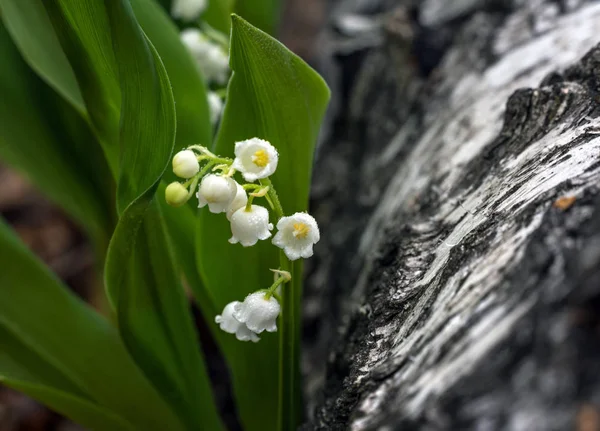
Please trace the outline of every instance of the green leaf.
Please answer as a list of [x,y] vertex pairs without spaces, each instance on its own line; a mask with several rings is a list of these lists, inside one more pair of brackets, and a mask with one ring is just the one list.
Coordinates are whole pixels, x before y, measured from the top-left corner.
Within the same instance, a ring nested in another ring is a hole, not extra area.
[[[206,87],[201,75],[193,59],[181,41],[178,29],[154,0],[132,0],[131,3],[140,25],[156,49],[166,69],[173,91],[177,113],[177,132],[175,146],[175,151],[193,144],[208,145],[212,139],[212,128],[207,100]],[[168,181],[174,181],[176,177],[170,176]]]
[[[111,33],[105,30],[110,28],[105,7],[114,2],[60,0],[42,1],[64,52],[73,70],[94,130],[102,145],[108,163],[114,176],[117,177],[119,170],[119,138],[120,99],[118,67],[113,51]],[[31,0],[35,3],[42,0]]]
[[114,186],[100,147],[86,124],[77,112],[34,74],[20,56],[4,27],[0,23],[0,56],[2,63],[0,70],[0,123],[0,155],[5,161],[25,174],[31,181],[54,201],[60,205],[86,230],[93,240],[99,255],[104,254],[113,225],[112,192]]
[[[121,168],[117,189],[117,208],[121,214],[129,204],[141,197],[140,203],[147,201],[152,197],[165,170],[173,149],[175,134],[175,109],[172,91],[166,71],[155,49],[149,42],[136,21],[130,5],[120,0],[106,3],[112,37],[114,55],[118,63],[118,73],[121,92],[121,113],[119,135]],[[70,0],[76,4],[81,0]]]
[[243,0],[235,0],[234,12],[250,23],[254,26],[271,35],[276,36],[278,33],[281,10],[281,0],[255,0],[251,1]]
[[165,227],[158,204],[154,201],[146,212],[135,246],[131,253],[127,291],[123,290],[117,302],[117,315],[122,335],[132,354],[169,400],[190,429],[204,429],[217,430],[222,429],[212,398],[210,386],[197,345],[196,336],[183,289],[175,272],[172,257],[172,247],[165,232]]
[[[29,252],[4,223],[0,221],[0,260],[11,264],[4,265],[0,275],[0,375],[3,379],[47,387],[94,404],[135,425],[136,429],[161,430],[179,430],[183,429],[169,407],[146,379],[127,353],[115,330],[101,317],[71,293]],[[75,404],[71,406],[67,396],[60,401],[62,413],[79,417],[84,406]]]
[[[299,58],[274,39],[235,15],[232,22],[231,55],[230,63],[234,73],[229,85],[226,105],[214,152],[224,156],[233,156],[234,142],[254,137],[268,139],[280,152],[278,169],[272,179],[287,215],[307,209],[314,147],[329,98],[329,90],[318,74]],[[228,244],[227,239],[232,235],[225,217],[202,211],[197,232],[197,251],[198,267],[203,283],[219,310],[232,300],[241,300],[249,293],[272,284],[272,275],[267,269],[279,267],[278,252],[268,240],[249,248]],[[275,335],[265,334],[259,343],[241,343],[232,336],[219,339],[231,370],[234,389],[242,422],[247,430],[274,430],[279,428],[276,415],[263,415],[265,405],[274,407],[279,403],[278,374],[278,341]],[[288,406],[288,424],[297,424],[300,384],[296,384],[292,398],[293,408]],[[297,282],[293,292],[298,308],[301,295],[301,285]],[[289,366],[293,375],[298,376],[297,355]],[[298,312],[292,326],[297,334],[300,316]],[[260,398],[247,389],[261,387]],[[298,262],[294,267],[298,278],[301,267]]]
[[0,9],[4,23],[26,61],[36,73],[72,105],[79,113],[85,113],[84,102],[72,69],[63,51],[42,3],[42,0],[0,0]]
[[225,34],[229,35],[231,26],[230,16],[233,11],[233,6],[236,0],[209,0],[207,9],[202,13],[201,20],[205,22],[215,29]]
[[171,156],[175,135],[175,107],[170,84],[164,67],[156,51],[137,24],[132,9],[126,2],[107,2],[107,8],[114,47],[115,57],[118,61],[121,91],[121,125],[120,129],[121,171],[118,187],[118,201],[121,217],[109,248],[106,270],[107,288],[116,310],[120,333],[133,356],[190,429],[221,429],[220,423],[212,397],[210,386],[199,350],[187,302],[175,271],[171,250],[158,205],[152,199]]
[[132,425],[121,418],[95,404],[70,394],[39,385],[16,380],[7,379],[0,377],[0,383],[6,386],[24,393],[46,405],[55,411],[67,416],[75,422],[92,430],[102,431],[106,430],[117,431],[136,431]]

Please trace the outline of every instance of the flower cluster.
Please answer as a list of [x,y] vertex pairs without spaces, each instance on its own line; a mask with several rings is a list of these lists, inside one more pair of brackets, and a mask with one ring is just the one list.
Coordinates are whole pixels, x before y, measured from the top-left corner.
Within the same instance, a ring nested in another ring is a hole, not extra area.
[[229,74],[229,59],[226,50],[218,43],[212,40],[205,34],[201,31],[195,28],[189,28],[182,31],[180,35],[182,41],[196,62],[197,67],[201,71],[204,78],[207,82],[223,85],[227,82]]
[[208,5],[207,0],[173,0],[171,10],[171,15],[175,18],[180,19],[184,21],[192,21],[198,18],[201,13],[205,10]]
[[[235,143],[235,159],[217,156],[204,147],[195,145],[177,153],[173,159],[173,173],[187,181],[171,183],[166,190],[166,202],[173,206],[180,206],[188,202],[196,190],[199,208],[208,207],[208,211],[215,214],[224,213],[230,224],[232,235],[228,242],[246,247],[254,246],[258,241],[270,239],[275,225],[269,221],[273,214],[277,232],[272,239],[272,244],[282,249],[287,259],[310,258],[313,254],[313,247],[320,239],[319,228],[314,218],[306,212],[298,212],[290,216],[284,216],[278,196],[269,178],[276,171],[280,154],[270,142],[256,137]],[[216,321],[224,331],[234,334],[239,340],[257,342],[262,331],[276,332],[276,319],[280,312],[280,306],[274,289],[292,278],[286,271],[273,270],[279,275],[269,290],[250,293],[243,302],[234,301],[226,305],[221,315],[216,317]],[[262,206],[254,203],[255,198],[265,198],[269,206]],[[246,183],[241,184],[234,179],[238,171]]]

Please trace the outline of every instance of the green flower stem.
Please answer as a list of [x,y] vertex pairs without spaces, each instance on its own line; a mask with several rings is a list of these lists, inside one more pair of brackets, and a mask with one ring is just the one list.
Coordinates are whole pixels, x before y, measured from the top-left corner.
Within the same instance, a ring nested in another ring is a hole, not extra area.
[[266,292],[265,297],[268,299],[275,294],[277,287],[285,282],[285,278],[281,276],[280,276]]
[[[291,279],[282,290],[281,305],[282,311],[280,315],[279,380],[278,430],[284,431],[297,429],[301,418],[301,394],[299,360],[300,349],[299,338],[299,328],[295,328],[296,316],[300,311],[300,295],[301,283],[294,278],[294,265],[281,249],[280,254],[280,269],[291,273]],[[269,178],[261,179],[259,184],[270,187],[267,196],[269,201],[273,206],[277,221],[285,215],[277,194]]]
[[273,209],[276,214],[277,221],[284,216],[283,208],[282,207],[277,194],[269,178],[265,178],[260,180],[260,184],[263,186],[268,186],[269,190],[267,195],[273,205]]
[[250,212],[251,210],[252,205],[254,197],[255,196],[249,195],[248,198],[245,208],[245,211]]
[[300,287],[294,276],[293,265],[281,250],[280,255],[280,263],[281,269],[290,272],[292,278],[282,290],[281,295],[281,303],[282,311],[280,320],[279,373],[279,395],[278,418],[278,429],[284,431],[297,429],[300,418],[301,395],[300,390],[299,355],[297,335],[298,331],[295,327],[296,315],[298,307],[295,303],[296,290]]
[[196,174],[195,178],[198,179],[202,178],[215,164],[215,162],[214,161],[210,161],[202,168],[198,174]]
[[199,182],[200,176],[194,176],[192,182],[191,181],[191,186],[189,189],[188,194],[186,199],[189,200],[193,195]]

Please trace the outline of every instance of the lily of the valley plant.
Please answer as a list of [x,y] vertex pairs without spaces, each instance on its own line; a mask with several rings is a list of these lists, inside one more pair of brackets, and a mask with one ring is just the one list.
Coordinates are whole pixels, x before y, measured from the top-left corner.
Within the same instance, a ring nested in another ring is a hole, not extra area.
[[[298,212],[290,216],[285,216],[276,190],[269,178],[277,169],[279,153],[271,143],[257,137],[235,143],[235,160],[215,155],[204,146],[194,145],[176,154],[172,160],[173,172],[179,177],[186,179],[185,183],[173,182],[166,189],[166,201],[173,206],[181,206],[187,203],[197,189],[198,208],[208,207],[209,212],[217,214],[224,213],[230,222],[232,235],[228,242],[246,247],[254,246],[258,241],[271,239],[274,226],[269,219],[274,219],[277,231],[272,240],[273,245],[281,248],[290,261],[312,257],[313,247],[320,239],[319,228],[314,218],[306,212]],[[226,332],[237,335],[237,340],[259,342],[262,331],[273,332],[277,330],[276,321],[281,309],[277,292],[278,287],[291,279],[291,273],[280,269],[271,269],[275,274],[275,281],[270,287],[248,294],[243,302],[233,301],[226,305],[221,314],[215,317],[215,322]],[[240,184],[234,178],[238,171],[246,183]],[[255,204],[254,199],[263,198],[267,206]]]
[[[311,257],[321,235],[316,221],[307,211],[314,150],[330,91],[319,75],[266,31],[275,32],[279,7],[274,0],[0,0],[0,160],[21,172],[85,232],[98,263],[89,305],[73,293],[0,219],[0,385],[22,392],[92,431],[225,431],[223,414],[238,421],[244,431],[280,431],[297,429],[303,417],[300,364],[302,260]],[[195,324],[197,316],[209,323],[210,334],[229,373],[210,377]],[[231,392],[236,408],[222,413],[212,392]],[[191,314],[191,301],[202,316]]]

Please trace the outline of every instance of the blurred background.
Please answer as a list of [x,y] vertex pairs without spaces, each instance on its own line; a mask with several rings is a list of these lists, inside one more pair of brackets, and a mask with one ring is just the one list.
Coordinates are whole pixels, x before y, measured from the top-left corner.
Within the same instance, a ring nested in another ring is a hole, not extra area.
[[[102,306],[102,297],[96,293],[101,291],[98,282],[98,269],[95,265],[93,250],[79,228],[57,207],[50,202],[21,175],[4,164],[0,158],[0,214],[13,228],[28,247],[38,256],[78,295],[97,308]],[[280,41],[316,68],[315,43],[325,19],[325,0],[282,0],[283,9],[280,30]],[[83,429],[24,395],[0,386],[0,431],[71,431]],[[195,312],[205,352],[211,368],[210,373],[216,384],[218,402],[224,411],[230,430],[240,429],[231,407],[232,401],[227,391],[218,389],[227,379],[226,372],[217,355],[215,346],[211,341],[204,323],[200,319],[200,314]]]

